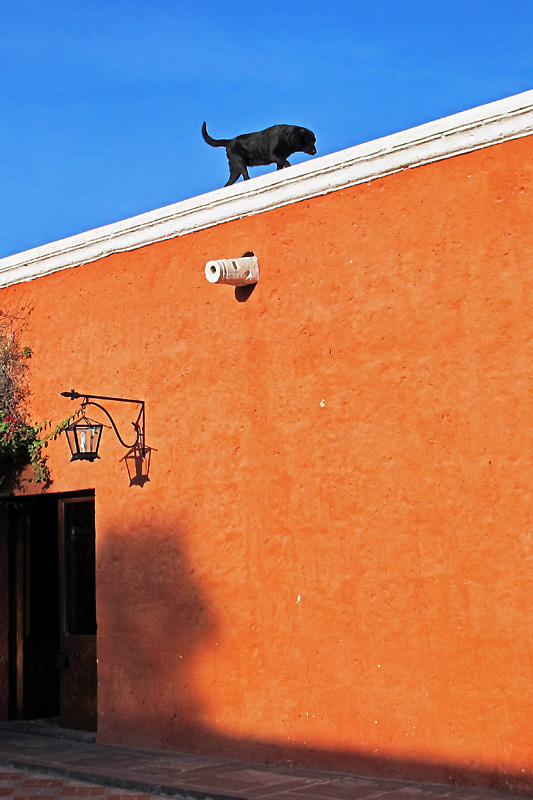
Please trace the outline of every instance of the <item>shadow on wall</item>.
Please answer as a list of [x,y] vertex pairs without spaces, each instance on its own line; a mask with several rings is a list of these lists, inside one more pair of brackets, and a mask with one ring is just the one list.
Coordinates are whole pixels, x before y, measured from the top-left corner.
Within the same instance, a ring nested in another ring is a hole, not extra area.
[[130,448],[126,454],[120,461],[124,463],[129,481],[129,486],[136,486],[143,487],[150,479],[151,454],[155,449],[144,445],[144,449],[140,445],[136,445]]
[[[202,577],[182,550],[183,531],[176,528],[166,530],[152,529],[108,532],[100,545],[98,574],[99,610],[99,742],[210,755],[290,767],[322,768],[366,776],[519,791],[531,791],[531,778],[527,773],[515,774],[449,763],[434,763],[346,750],[311,747],[295,743],[281,744],[261,739],[232,737],[210,727],[200,692],[202,687],[218,680],[210,660],[204,667],[201,657],[202,648],[214,646],[222,618],[216,609],[209,608],[202,586]],[[225,566],[225,573],[230,575],[232,564]]]

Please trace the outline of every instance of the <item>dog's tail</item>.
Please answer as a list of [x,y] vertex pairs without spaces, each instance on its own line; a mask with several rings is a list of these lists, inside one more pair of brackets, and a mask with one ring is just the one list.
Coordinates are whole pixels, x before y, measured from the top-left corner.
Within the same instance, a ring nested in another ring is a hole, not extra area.
[[208,134],[207,129],[205,121],[202,126],[202,134],[205,141],[211,146],[216,147],[227,146],[231,140],[226,139],[222,139],[218,140],[214,139]]

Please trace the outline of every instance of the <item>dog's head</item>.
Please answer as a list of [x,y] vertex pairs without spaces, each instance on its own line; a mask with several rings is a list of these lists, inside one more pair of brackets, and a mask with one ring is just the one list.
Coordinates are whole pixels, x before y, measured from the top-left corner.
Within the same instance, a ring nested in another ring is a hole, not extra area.
[[304,128],[300,129],[299,143],[299,147],[300,151],[310,155],[315,155],[317,151],[316,148],[316,137],[311,130]]

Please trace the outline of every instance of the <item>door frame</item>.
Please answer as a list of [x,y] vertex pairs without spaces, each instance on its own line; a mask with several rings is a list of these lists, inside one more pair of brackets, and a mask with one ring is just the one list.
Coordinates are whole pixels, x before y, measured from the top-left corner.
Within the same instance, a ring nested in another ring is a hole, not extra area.
[[[27,713],[24,695],[25,665],[24,643],[28,628],[29,598],[28,540],[31,535],[30,531],[29,510],[31,504],[37,504],[46,497],[49,503],[52,498],[56,501],[56,542],[60,535],[60,503],[65,500],[95,500],[95,490],[85,490],[60,493],[48,493],[44,495],[29,495],[17,497],[9,509],[7,530],[8,536],[8,554],[9,634],[8,638],[9,666],[9,682],[8,715],[9,719],[31,719],[35,717]],[[58,651],[61,647],[59,631],[58,640]],[[61,602],[57,614],[62,614]],[[58,706],[57,715],[61,712]]]

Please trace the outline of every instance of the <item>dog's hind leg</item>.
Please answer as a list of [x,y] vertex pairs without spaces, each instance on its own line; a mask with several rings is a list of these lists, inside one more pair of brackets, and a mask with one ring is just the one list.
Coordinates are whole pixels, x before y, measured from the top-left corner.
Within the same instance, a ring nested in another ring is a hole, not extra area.
[[246,164],[243,159],[232,154],[232,157],[228,156],[228,160],[230,169],[230,176],[226,186],[231,185],[236,182],[242,174],[244,180],[249,180],[249,176]]
[[228,186],[234,184],[238,179],[241,175],[241,172],[238,170],[231,170],[230,172],[230,176],[225,186]]

